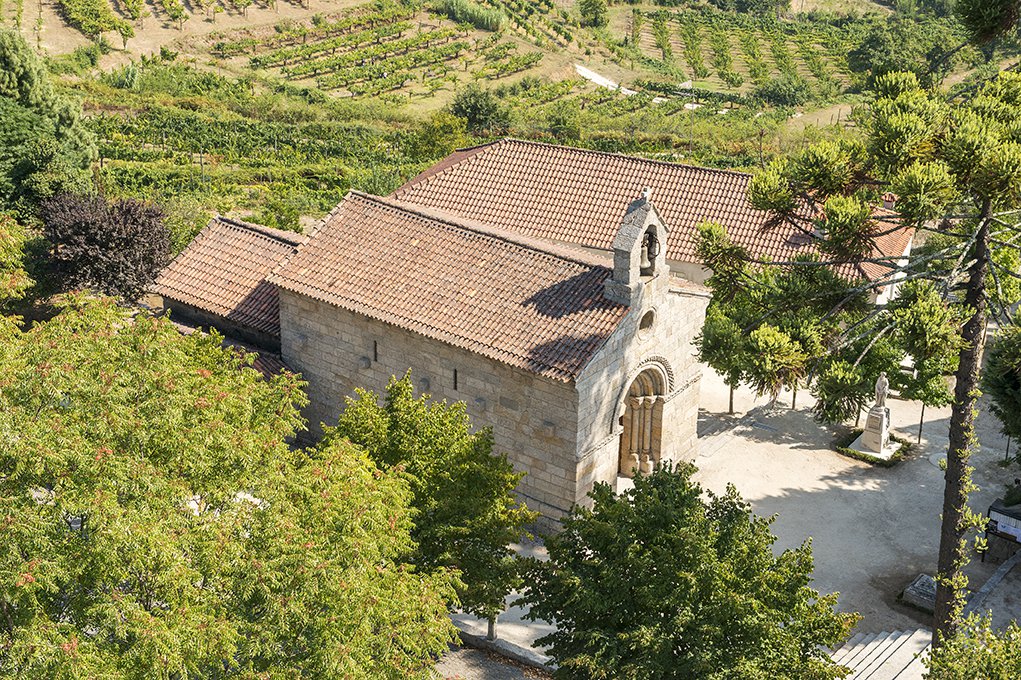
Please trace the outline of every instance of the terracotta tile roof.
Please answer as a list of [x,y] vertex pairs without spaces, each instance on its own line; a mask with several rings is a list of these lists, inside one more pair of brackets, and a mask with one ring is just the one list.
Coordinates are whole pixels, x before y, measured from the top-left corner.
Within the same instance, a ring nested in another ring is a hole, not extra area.
[[[713,169],[534,142],[506,139],[456,152],[399,188],[392,196],[404,202],[443,210],[467,218],[498,225],[532,237],[579,244],[609,250],[627,205],[646,187],[652,188],[652,200],[671,233],[667,245],[667,259],[694,263],[697,226],[708,220],[724,224],[731,238],[756,257],[781,261],[814,249],[812,237],[791,224],[771,224],[766,212],[753,209],[746,194],[751,175],[734,171]],[[911,230],[903,229],[877,240],[877,254],[900,256],[911,236]],[[853,270],[873,277],[884,270],[880,264]]]
[[556,380],[569,381],[577,375],[627,313],[627,308],[603,297],[603,283],[611,274],[605,259],[449,216],[352,191],[294,254],[278,267],[269,280],[276,285]]
[[274,337],[279,337],[279,304],[276,288],[265,281],[267,275],[306,238],[302,235],[242,222],[222,217],[215,217],[157,278],[153,291],[167,299],[188,305]]

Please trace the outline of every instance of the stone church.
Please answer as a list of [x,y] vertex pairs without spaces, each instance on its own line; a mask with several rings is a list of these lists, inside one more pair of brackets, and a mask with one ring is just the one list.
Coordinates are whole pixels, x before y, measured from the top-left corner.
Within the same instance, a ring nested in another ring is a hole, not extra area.
[[[749,175],[515,140],[507,140],[454,153],[386,198],[353,191],[307,236],[216,217],[164,271],[154,286],[176,323],[211,326],[280,360],[308,380],[311,403],[306,414],[314,432],[320,423],[332,424],[355,387],[382,392],[390,378],[410,370],[420,393],[465,404],[474,424],[492,427],[496,445],[525,475],[518,490],[529,506],[554,520],[581,502],[597,481],[612,483],[662,461],[694,458],[700,372],[691,343],[703,324],[708,293],[700,284],[706,275],[694,256],[694,233],[703,220],[719,220],[755,256],[781,258],[814,248],[811,240],[750,207],[745,194]],[[899,254],[910,247],[910,233],[895,233],[876,246],[880,252]],[[851,274],[867,277],[882,275],[865,270]]]

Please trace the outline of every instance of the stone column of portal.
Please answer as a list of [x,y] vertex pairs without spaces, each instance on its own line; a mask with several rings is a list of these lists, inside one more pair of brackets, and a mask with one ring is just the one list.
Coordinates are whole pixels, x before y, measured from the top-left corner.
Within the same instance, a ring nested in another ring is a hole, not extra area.
[[633,476],[639,467],[640,436],[641,432],[640,423],[640,408],[638,398],[629,397],[628,399],[630,412],[631,416],[630,431],[631,436],[628,454],[628,464],[626,468],[626,472],[627,476]]
[[653,397],[652,415],[651,442],[650,447],[652,451],[651,459],[654,466],[663,460],[663,415],[665,400],[661,395]]
[[652,439],[653,421],[652,414],[655,397],[642,397],[642,405],[643,419],[641,465],[641,471],[645,474],[651,473],[653,467],[652,450]]

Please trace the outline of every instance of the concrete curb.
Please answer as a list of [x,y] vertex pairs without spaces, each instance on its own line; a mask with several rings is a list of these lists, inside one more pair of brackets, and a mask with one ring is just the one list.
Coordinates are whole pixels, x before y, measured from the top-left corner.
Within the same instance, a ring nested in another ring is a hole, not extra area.
[[985,601],[994,589],[1021,560],[1021,551],[1018,551],[1000,565],[991,577],[986,582],[969,600],[962,613],[965,616],[975,611],[984,604]]
[[556,665],[548,665],[549,657],[532,649],[523,647],[502,639],[490,640],[484,636],[474,634],[461,629],[460,636],[463,643],[467,646],[492,652],[500,655],[527,666],[547,671],[555,670]]

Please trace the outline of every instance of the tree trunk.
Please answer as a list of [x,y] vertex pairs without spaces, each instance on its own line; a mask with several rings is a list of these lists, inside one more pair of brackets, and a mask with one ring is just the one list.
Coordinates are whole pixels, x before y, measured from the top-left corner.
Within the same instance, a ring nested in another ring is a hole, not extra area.
[[964,518],[970,484],[968,462],[975,442],[974,423],[985,328],[987,320],[985,293],[985,282],[989,271],[990,207],[988,200],[983,210],[978,236],[968,256],[975,260],[969,272],[964,303],[974,312],[963,328],[964,345],[959,355],[960,364],[956,374],[956,386],[950,426],[938,563],[937,585],[934,620],[933,646],[937,647],[942,640],[949,639],[956,632],[961,608],[958,598],[962,568],[965,562]]
[[921,443],[924,421],[925,410],[926,406],[924,402],[922,403],[917,440],[918,443]]
[[734,413],[734,393],[735,389],[733,385],[729,385],[729,406],[728,413],[733,416]]

